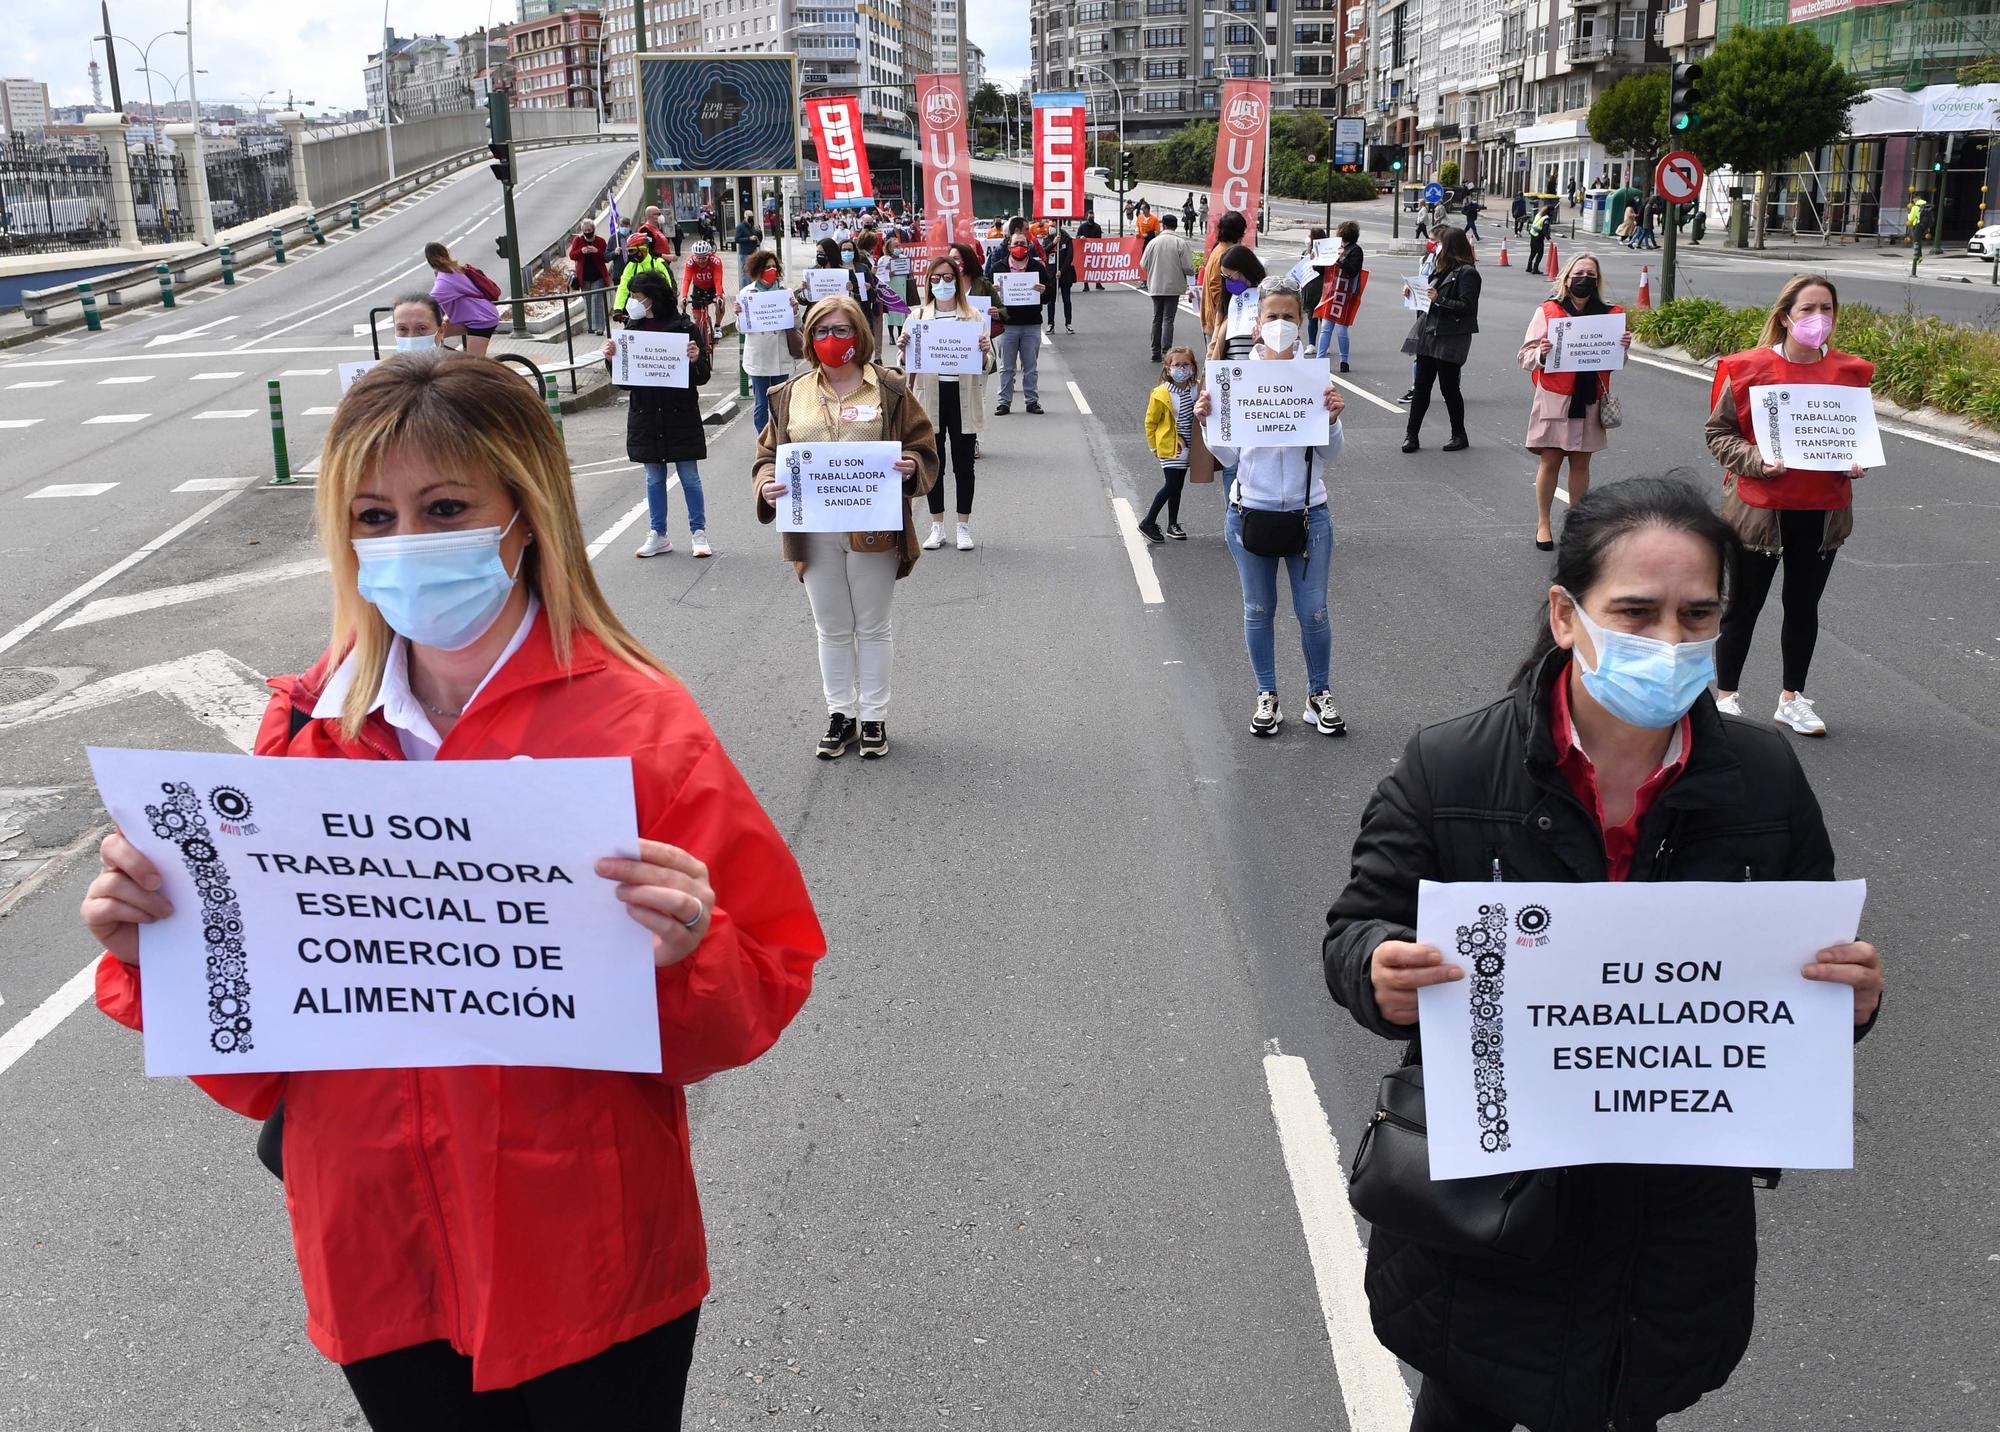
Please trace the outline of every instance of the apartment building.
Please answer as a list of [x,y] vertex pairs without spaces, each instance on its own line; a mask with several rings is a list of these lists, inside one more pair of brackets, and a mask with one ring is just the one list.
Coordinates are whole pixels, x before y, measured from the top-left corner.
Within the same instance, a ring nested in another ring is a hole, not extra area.
[[602,103],[601,51],[603,15],[594,9],[572,7],[512,26],[508,33],[513,74],[513,105],[522,108],[600,108]]
[[384,50],[369,55],[363,72],[368,115],[378,120],[382,116],[385,73],[393,94],[395,118],[398,122],[427,115],[467,110],[484,101],[490,71],[507,60],[507,45],[497,32],[492,38],[479,31],[456,38],[440,35],[399,37],[388,31]]
[[52,117],[46,83],[26,78],[0,78],[0,130],[8,134],[29,134],[46,130]]

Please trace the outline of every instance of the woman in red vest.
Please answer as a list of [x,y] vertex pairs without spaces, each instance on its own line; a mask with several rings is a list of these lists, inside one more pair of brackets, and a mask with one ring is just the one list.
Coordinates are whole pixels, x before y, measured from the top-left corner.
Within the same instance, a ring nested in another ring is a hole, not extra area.
[[[1609,374],[1600,372],[1545,371],[1554,347],[1548,330],[1551,320],[1622,313],[1622,308],[1605,297],[1600,265],[1592,255],[1580,254],[1568,263],[1547,299],[1532,317],[1520,350],[1520,364],[1530,371],[1534,389],[1525,446],[1539,457],[1536,485],[1538,521],[1535,543],[1540,551],[1554,550],[1550,510],[1565,457],[1569,465],[1568,501],[1579,503],[1590,489],[1592,455],[1608,446],[1606,431],[1600,416],[1602,395],[1609,389]],[[1632,338],[1628,329],[1621,341],[1628,349]]]
[[1821,275],[1799,275],[1786,284],[1767,319],[1758,347],[1720,360],[1713,383],[1706,445],[1724,470],[1723,516],[1736,530],[1743,545],[1717,649],[1717,707],[1727,714],[1742,715],[1738,687],[1759,613],[1781,566],[1783,570],[1782,689],[1774,720],[1805,736],[1824,736],[1828,729],[1803,692],[1818,633],[1818,607],[1836,551],[1853,531],[1852,482],[1867,471],[1857,463],[1843,471],[1798,469],[1763,460],[1755,441],[1750,396],[1752,387],[1793,383],[1870,388],[1875,365],[1829,347],[1839,303],[1833,284]]

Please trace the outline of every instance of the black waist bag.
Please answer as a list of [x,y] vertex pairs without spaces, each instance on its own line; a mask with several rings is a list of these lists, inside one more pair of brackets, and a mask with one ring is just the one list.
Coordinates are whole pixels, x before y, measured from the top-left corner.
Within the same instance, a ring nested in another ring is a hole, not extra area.
[[1271,511],[1242,507],[1240,537],[1243,548],[1252,554],[1268,558],[1287,558],[1305,553],[1308,544],[1309,520],[1306,508],[1309,501],[1313,453],[1309,449],[1306,456],[1305,483],[1301,508],[1295,511]]
[[1377,1107],[1356,1148],[1349,1179],[1350,1203],[1370,1224],[1403,1239],[1451,1252],[1538,1261],[1550,1252],[1563,1216],[1563,1170],[1537,1170],[1437,1181],[1430,1176],[1423,1067],[1416,1063],[1394,1070],[1381,1081]]

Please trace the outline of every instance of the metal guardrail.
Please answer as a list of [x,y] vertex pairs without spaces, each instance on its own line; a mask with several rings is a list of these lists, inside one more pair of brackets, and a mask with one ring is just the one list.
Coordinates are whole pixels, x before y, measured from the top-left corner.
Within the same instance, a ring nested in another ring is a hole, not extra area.
[[[523,268],[524,281],[531,284],[557,256],[567,258],[567,250],[571,237],[586,219],[594,219],[598,207],[594,198],[556,239],[531,259]],[[635,153],[631,160],[619,169],[606,186],[607,191],[615,191],[622,188],[644,156]],[[615,236],[606,236],[611,242],[616,243]]]
[[[572,395],[578,391],[577,371],[600,359],[594,352],[579,363],[574,340],[576,315],[571,308],[572,301],[581,305],[586,297],[582,291],[564,291],[545,295],[494,299],[495,307],[520,312],[525,323],[525,308],[530,304],[560,302],[563,309],[561,324],[563,344],[567,354],[567,362],[562,365],[536,365],[537,391],[540,392],[539,377],[543,372],[568,372]],[[368,328],[374,357],[379,361],[383,356],[380,344],[380,315],[393,315],[394,304],[373,306],[368,313]],[[488,353],[493,358],[533,362],[522,355],[510,352]],[[527,341],[555,345],[551,329],[550,337],[536,338],[531,331]],[[494,335],[495,342],[508,330],[504,324]]]
[[[308,213],[230,246],[237,265],[258,261],[252,255],[270,256],[276,249],[270,232],[279,231],[282,240],[310,235],[312,225],[330,219],[346,220],[353,204],[368,213],[447,174],[489,158],[484,146],[446,157],[377,186],[311,209]],[[89,280],[93,293],[115,307],[124,305],[123,290],[134,287],[157,296],[157,260],[148,261]],[[52,309],[81,300],[77,282],[22,293],[22,309],[34,327],[48,327]],[[197,265],[214,263],[220,276],[219,244],[167,260],[177,288],[196,286],[188,274]],[[632,143],[631,135],[599,133],[589,135],[561,136],[516,142],[516,149],[544,148],[577,143],[603,142]]]

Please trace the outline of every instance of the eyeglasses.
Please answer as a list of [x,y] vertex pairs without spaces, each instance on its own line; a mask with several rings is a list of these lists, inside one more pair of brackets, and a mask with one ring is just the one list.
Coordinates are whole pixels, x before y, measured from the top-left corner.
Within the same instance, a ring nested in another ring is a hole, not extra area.
[[815,327],[812,334],[813,338],[830,338],[838,340],[846,340],[855,337],[855,328],[850,324],[826,324]]

